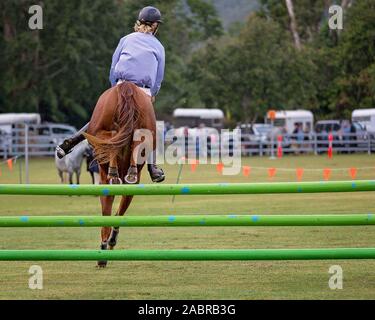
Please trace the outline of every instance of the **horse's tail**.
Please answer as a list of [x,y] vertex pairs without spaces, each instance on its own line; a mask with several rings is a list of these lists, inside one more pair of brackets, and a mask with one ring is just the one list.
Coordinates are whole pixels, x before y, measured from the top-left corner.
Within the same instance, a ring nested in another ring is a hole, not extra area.
[[125,82],[116,86],[118,97],[118,102],[113,119],[113,121],[117,129],[113,135],[107,139],[100,138],[84,133],[85,137],[94,148],[96,160],[101,164],[108,163],[113,158],[119,156],[125,156],[123,151],[125,147],[131,147],[134,132],[139,126],[142,115],[135,101],[133,94],[134,89],[132,83]]

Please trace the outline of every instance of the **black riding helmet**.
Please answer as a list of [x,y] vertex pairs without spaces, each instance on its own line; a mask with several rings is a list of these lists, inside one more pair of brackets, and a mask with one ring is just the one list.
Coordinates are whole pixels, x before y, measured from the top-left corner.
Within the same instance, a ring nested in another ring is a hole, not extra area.
[[139,14],[138,19],[139,22],[150,25],[153,23],[158,22],[156,23],[161,23],[163,22],[161,19],[161,15],[160,11],[156,8],[151,6],[147,6],[142,9]]

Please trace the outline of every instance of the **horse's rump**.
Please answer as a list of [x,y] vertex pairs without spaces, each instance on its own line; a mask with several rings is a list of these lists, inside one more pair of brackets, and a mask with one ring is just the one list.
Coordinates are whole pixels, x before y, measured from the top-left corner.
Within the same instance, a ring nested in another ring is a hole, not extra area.
[[[111,130],[104,130],[100,124],[96,127],[102,129],[97,132],[84,133],[85,137],[94,148],[96,160],[101,164],[109,163],[111,159],[118,157],[124,157],[132,143],[134,131],[140,128],[144,115],[142,106],[147,103],[147,97],[144,95],[137,94],[138,87],[132,83],[128,82],[123,82],[111,90],[108,94],[118,96],[113,99],[106,99],[103,101],[112,101],[117,102],[117,106],[101,106],[105,108],[113,108],[113,112],[111,124],[110,123]],[[100,107],[101,102],[100,99],[96,108]]]

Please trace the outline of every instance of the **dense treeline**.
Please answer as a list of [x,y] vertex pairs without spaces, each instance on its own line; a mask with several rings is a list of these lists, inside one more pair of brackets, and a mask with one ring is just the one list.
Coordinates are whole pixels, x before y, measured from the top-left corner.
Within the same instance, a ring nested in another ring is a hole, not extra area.
[[[40,112],[44,120],[66,122],[79,126],[88,120],[98,97],[109,85],[108,76],[112,55],[121,37],[133,31],[133,27],[140,9],[144,6],[149,5],[149,1],[139,0],[75,0],[63,1],[57,0],[39,1],[43,5],[43,30],[32,30],[28,29],[29,7],[38,1],[31,0],[1,0],[0,5],[1,18],[0,59],[0,112]],[[200,0],[161,0],[152,2],[162,11],[165,22],[160,30],[159,37],[165,46],[168,66],[164,84],[157,103],[158,109],[170,111],[175,105],[183,104],[189,84],[184,77],[187,68],[186,63],[189,54],[194,46],[212,36],[219,36],[222,32],[221,24],[213,7]]]
[[344,27],[342,31],[330,30],[328,26],[328,6],[336,1],[318,1],[302,0],[294,1],[295,31],[291,26],[291,18],[287,10],[286,1],[274,0],[262,0],[262,10],[250,16],[244,26],[236,34],[209,41],[207,45],[199,51],[194,53],[191,63],[190,81],[199,81],[199,91],[200,99],[205,105],[224,108],[233,120],[250,121],[263,118],[268,108],[285,109],[303,108],[312,110],[319,118],[350,118],[351,111],[356,108],[375,108],[375,1],[369,0],[343,1],[344,17]]
[[[254,121],[262,118],[268,108],[286,109],[303,108],[313,110],[318,117],[348,117],[353,108],[375,107],[375,2],[371,0],[341,1],[344,8],[344,31],[333,31],[328,28],[328,6],[337,1],[321,0],[300,0],[296,1],[260,0],[261,9],[245,21],[236,23],[225,32],[213,6],[206,0],[160,0],[152,2],[162,10],[164,23],[158,35],[166,49],[167,61],[166,78],[156,104],[159,118],[168,117],[175,107],[219,107],[225,111],[232,124],[238,121]],[[78,126],[87,121],[98,97],[109,86],[108,75],[112,54],[120,38],[132,30],[138,11],[151,2],[140,0],[77,0],[63,1],[53,0],[43,1],[44,17],[44,29],[32,31],[28,28],[28,8],[36,1],[20,0],[3,0],[0,4],[1,19],[0,58],[0,112],[40,112],[45,120],[71,123]],[[293,19],[288,3],[293,3]]]

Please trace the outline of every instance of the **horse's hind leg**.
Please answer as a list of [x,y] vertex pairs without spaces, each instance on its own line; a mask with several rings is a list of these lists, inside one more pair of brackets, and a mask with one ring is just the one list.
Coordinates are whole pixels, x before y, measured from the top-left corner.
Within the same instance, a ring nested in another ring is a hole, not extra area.
[[122,181],[119,174],[118,165],[117,156],[111,156],[110,162],[109,165],[107,178],[110,184],[122,184]]
[[[102,215],[105,216],[110,216],[112,211],[112,207],[114,199],[114,196],[101,196],[100,199],[101,204],[102,208]],[[110,236],[111,232],[111,227],[102,227],[101,230],[101,247],[100,245],[101,250],[106,250],[108,247],[108,240]],[[101,166],[100,169],[100,174],[101,184],[107,184],[107,174],[105,169]],[[103,260],[101,260],[97,262],[97,266],[102,268],[106,267],[107,263],[107,261]]]
[[[122,196],[121,200],[116,216],[123,216],[127,210],[131,203],[133,199],[133,196]],[[117,243],[117,240],[119,232],[119,227],[113,227],[111,233],[108,243],[110,249],[113,249]],[[141,175],[142,165],[141,165],[137,167],[137,170],[136,183],[140,182]]]
[[[116,216],[123,216],[126,211],[132,202],[133,196],[122,196],[122,197],[118,211],[117,210]],[[119,227],[113,227],[111,231],[110,237],[108,243],[109,249],[112,250],[115,246],[117,244],[117,240],[119,232]]]

